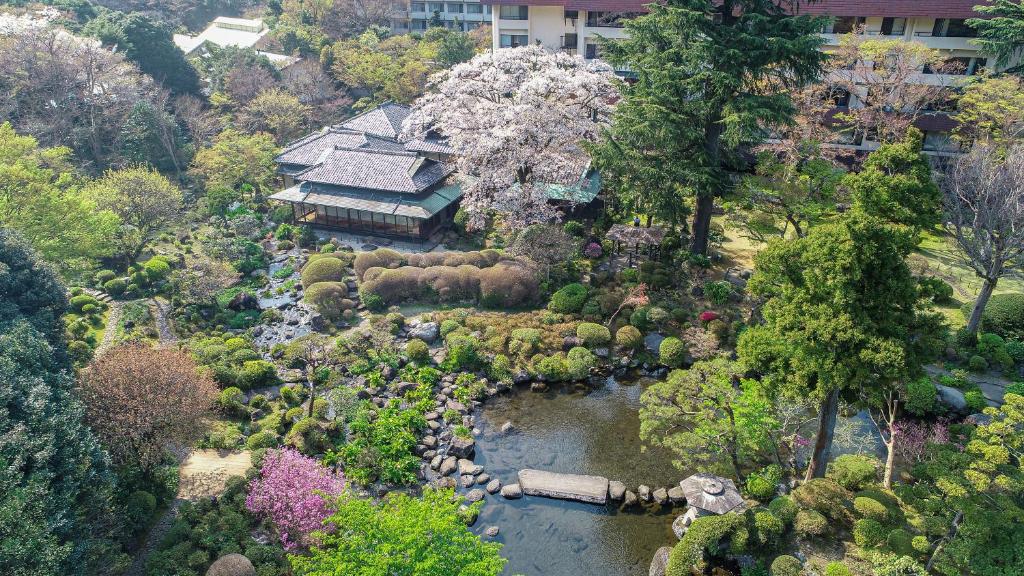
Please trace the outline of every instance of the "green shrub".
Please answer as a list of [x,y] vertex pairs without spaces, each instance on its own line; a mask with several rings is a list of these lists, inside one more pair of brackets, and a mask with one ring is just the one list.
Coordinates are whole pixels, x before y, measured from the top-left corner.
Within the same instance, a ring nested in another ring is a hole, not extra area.
[[844,564],[838,561],[828,562],[825,571],[824,576],[852,576],[850,569]]
[[103,286],[104,291],[114,297],[124,294],[127,288],[126,282],[123,279],[115,278],[104,283]]
[[535,370],[545,381],[552,382],[562,381],[568,379],[569,369],[566,359],[560,354],[550,355],[545,357],[535,364]]
[[565,286],[558,290],[552,295],[547,307],[551,311],[559,313],[573,314],[580,312],[588,296],[588,291],[587,287],[579,283],[573,283]]
[[727,303],[732,293],[732,285],[726,281],[718,281],[706,280],[703,285],[704,295],[709,301],[717,306],[723,305]]
[[99,304],[98,300],[92,296],[85,294],[80,294],[70,298],[69,304],[72,309],[80,312],[84,311],[85,306],[91,305],[95,307]]
[[[984,331],[994,333],[1005,338],[1024,339],[1024,293],[1011,293],[1007,294],[998,294],[991,296],[982,315],[981,325]],[[965,318],[969,316],[973,302],[969,302],[964,306],[965,312]]]
[[907,531],[901,528],[891,530],[886,538],[886,544],[887,548],[898,555],[913,556],[915,551],[912,544],[912,537]]
[[855,511],[864,518],[872,519],[884,524],[889,521],[889,511],[882,503],[872,498],[861,496],[855,498],[853,503]]
[[638,329],[631,325],[627,325],[618,329],[615,335],[616,344],[622,349],[635,351],[640,349],[644,343],[642,335]]
[[253,360],[245,362],[238,374],[236,381],[236,385],[243,390],[249,390],[255,388],[259,388],[275,384],[278,380],[275,367],[269,362],[262,360]]
[[1024,341],[1018,340],[1007,340],[1005,350],[1012,361],[1016,363],[1024,363]]
[[642,332],[646,331],[650,329],[650,324],[647,313],[648,310],[645,306],[634,311],[630,316],[630,324]]
[[696,518],[682,538],[673,548],[670,554],[665,576],[690,576],[692,566],[703,568],[703,558],[706,552],[711,557],[720,555],[726,552],[728,548],[720,545],[723,540],[742,527],[745,521],[744,517],[738,514],[729,513],[717,516],[707,516]]
[[848,490],[858,490],[876,481],[880,463],[877,459],[871,456],[858,454],[843,454],[833,460],[828,466],[826,476]]
[[850,498],[850,493],[844,488],[833,480],[825,478],[814,478],[797,487],[792,494],[793,498],[801,508],[817,510],[831,520],[842,521],[847,519],[847,511],[845,502]]
[[749,475],[746,481],[745,488],[746,493],[751,497],[762,502],[768,501],[775,496],[777,484],[782,481],[782,471],[779,466],[774,464],[765,467],[760,470]]
[[591,371],[597,364],[597,357],[586,348],[582,347],[574,347],[567,353],[567,375],[570,380],[583,380],[589,377]]
[[859,547],[866,548],[872,548],[882,543],[885,539],[887,535],[886,530],[879,521],[868,518],[863,518],[855,522],[853,530],[854,540]]
[[409,266],[405,266],[396,269],[372,268],[366,271],[359,289],[362,294],[374,294],[380,296],[384,303],[390,305],[409,300],[417,300],[424,295],[425,286],[422,282],[423,269]]
[[302,286],[308,287],[320,282],[341,282],[344,278],[344,273],[345,266],[341,261],[335,258],[321,258],[308,262],[303,268],[301,274]]
[[975,388],[964,392],[964,396],[969,409],[974,412],[982,412],[988,405],[986,398],[980,389]]
[[170,265],[167,261],[160,257],[153,257],[146,262],[143,266],[144,273],[150,281],[157,281],[167,278],[170,273],[171,269]]
[[491,267],[481,269],[479,275],[480,305],[487,308],[519,308],[531,305],[538,300],[540,293],[540,285],[537,273],[533,266],[525,262],[505,260]]
[[239,415],[244,413],[244,394],[238,387],[228,387],[221,391],[218,400],[218,404],[225,413],[232,415]]
[[396,268],[402,265],[405,261],[402,255],[396,251],[385,248],[381,248],[370,252],[361,252],[356,255],[353,264],[356,273],[361,280],[365,272],[369,269],[374,267],[385,268]]
[[137,528],[145,526],[152,517],[155,512],[157,503],[156,498],[152,493],[142,490],[138,490],[131,493],[128,497],[125,503],[125,512],[130,525]]
[[1015,394],[1024,396],[1024,382],[1018,381],[1019,382],[1014,382],[1008,385],[1005,390],[1005,394]]
[[775,558],[771,564],[770,571],[770,576],[800,576],[802,570],[802,566],[800,562],[796,557],[788,555],[782,555]]
[[304,288],[303,301],[326,318],[333,320],[341,319],[344,311],[354,307],[354,302],[348,299],[348,286],[341,282],[319,282]]
[[94,279],[95,285],[99,286],[103,286],[106,282],[113,279],[117,276],[115,272],[111,270],[105,269],[101,270],[95,274]]
[[405,351],[407,357],[413,361],[421,364],[430,362],[430,355],[428,346],[423,340],[417,339],[412,339],[406,344]]
[[502,354],[498,354],[494,356],[490,366],[489,374],[492,379],[499,381],[503,381],[511,379],[512,375],[512,364],[508,357]]
[[931,552],[932,547],[927,537],[923,535],[919,535],[912,538],[911,543],[912,548],[918,553],[923,555]]
[[670,317],[668,312],[663,308],[655,306],[650,306],[647,311],[647,319],[652,325],[661,326],[668,321]]
[[440,325],[440,334],[442,337],[446,336],[460,327],[460,325],[457,320],[451,319],[447,319],[442,321]]
[[250,450],[254,450],[270,448],[277,446],[279,441],[278,435],[273,430],[262,430],[249,436],[246,441],[246,448]]
[[580,339],[584,346],[591,348],[603,346],[607,345],[611,339],[611,335],[608,328],[599,324],[583,322],[577,327],[576,336]]
[[384,310],[387,305],[382,297],[376,294],[370,293],[364,293],[360,292],[360,298],[362,303],[369,311],[376,312]]
[[954,290],[952,286],[946,282],[936,277],[920,277],[918,280],[918,290],[920,298],[939,304],[946,304],[952,301]]
[[779,518],[770,512],[762,510],[754,513],[754,526],[756,531],[759,544],[763,546],[772,547],[776,546],[785,529],[785,523]]
[[936,387],[929,377],[925,376],[916,380],[912,381],[907,384],[907,393],[904,408],[909,412],[917,416],[924,416],[932,412],[935,407],[938,395]]
[[816,510],[806,509],[808,510],[801,510],[796,514],[794,522],[794,529],[798,535],[806,537],[820,536],[825,534],[828,530],[830,525],[828,519]]
[[571,220],[573,221],[567,221],[563,226],[563,230],[568,234],[579,237],[583,235],[584,229],[583,224],[577,221]]
[[792,524],[795,520],[799,509],[791,497],[787,495],[782,495],[773,499],[768,506],[770,511],[787,525]]
[[661,343],[659,347],[659,361],[663,364],[671,368],[679,368],[685,361],[688,353],[688,349],[685,343],[677,337],[666,337]]

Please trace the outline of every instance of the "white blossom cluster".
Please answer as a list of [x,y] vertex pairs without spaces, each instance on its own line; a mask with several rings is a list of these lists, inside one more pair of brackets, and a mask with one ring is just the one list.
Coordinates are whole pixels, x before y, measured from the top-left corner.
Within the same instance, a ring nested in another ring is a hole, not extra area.
[[545,184],[572,184],[581,179],[590,159],[580,143],[596,140],[618,97],[613,70],[606,64],[559,52],[555,54],[535,45],[483,53],[431,79],[431,90],[417,102],[404,127],[408,137],[433,130],[447,138],[457,156],[459,171],[473,177],[465,180],[463,202],[471,227],[482,227],[488,212],[498,212],[507,226],[514,228],[559,218],[558,210],[548,202]]
[[20,15],[8,14],[0,14],[0,36],[9,35],[32,29],[42,29],[48,27],[52,21],[56,19],[60,16],[60,12],[56,8],[50,7],[45,7],[32,13],[25,13]]

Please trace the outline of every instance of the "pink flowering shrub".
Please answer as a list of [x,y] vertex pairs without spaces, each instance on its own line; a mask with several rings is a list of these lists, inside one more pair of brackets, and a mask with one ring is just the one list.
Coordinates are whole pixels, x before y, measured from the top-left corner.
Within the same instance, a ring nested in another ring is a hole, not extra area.
[[328,501],[343,491],[345,483],[342,475],[320,464],[317,460],[307,457],[292,449],[267,451],[259,475],[250,482],[246,506],[251,513],[268,517],[277,529],[282,542],[287,551],[309,546],[309,535],[314,531],[324,529],[323,522],[331,513]]
[[601,245],[595,242],[589,242],[584,249],[584,255],[588,258],[592,259],[601,257],[603,251]]
[[719,313],[709,310],[700,313],[699,318],[700,322],[704,323],[708,323],[719,318]]
[[950,441],[950,436],[947,424],[943,419],[933,423],[920,422],[911,420],[896,421],[893,427],[893,434],[896,441],[895,448],[896,454],[905,460],[912,463],[920,462],[924,458],[928,444],[944,444]]

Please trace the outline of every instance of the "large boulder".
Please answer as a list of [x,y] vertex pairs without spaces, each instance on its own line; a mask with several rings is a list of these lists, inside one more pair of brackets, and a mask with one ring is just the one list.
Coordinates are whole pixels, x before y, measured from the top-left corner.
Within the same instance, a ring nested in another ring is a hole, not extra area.
[[206,572],[206,576],[256,576],[256,571],[253,565],[249,559],[243,555],[236,553],[231,553],[219,558],[210,566]]
[[475,450],[475,441],[471,438],[464,438],[456,436],[452,440],[448,453],[458,459],[470,459],[473,457]]
[[439,336],[439,325],[435,322],[426,322],[410,328],[407,333],[409,338],[422,340],[428,344],[436,341]]
[[671,547],[663,546],[656,551],[649,568],[649,572],[648,576],[665,576],[671,551]]
[[967,409],[967,402],[962,392],[955,388],[939,384],[935,384],[938,392],[940,400],[952,408],[958,411],[962,411]]
[[259,304],[255,297],[250,293],[244,290],[239,292],[229,301],[228,306],[231,310],[239,311],[250,310],[255,310],[259,309]]

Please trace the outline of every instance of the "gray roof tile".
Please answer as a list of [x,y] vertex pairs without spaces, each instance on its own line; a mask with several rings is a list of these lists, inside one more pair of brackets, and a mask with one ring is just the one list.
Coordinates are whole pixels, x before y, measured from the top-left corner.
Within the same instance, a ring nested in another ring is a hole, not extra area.
[[363,148],[336,148],[323,156],[319,164],[296,175],[297,180],[336,186],[343,186],[374,190],[408,193],[418,193],[441,181],[455,169],[450,165],[419,157],[415,153],[378,150]]
[[378,107],[360,114],[340,124],[342,128],[363,132],[384,138],[397,139],[402,132],[403,121],[411,114],[411,110],[408,106],[387,102]]

